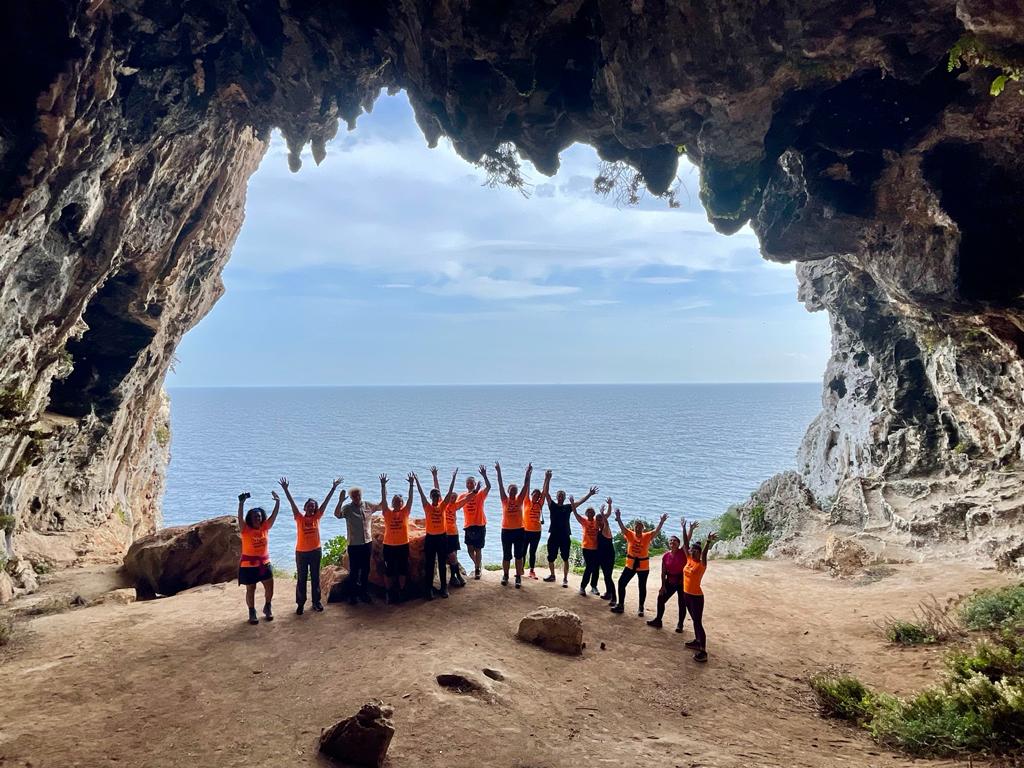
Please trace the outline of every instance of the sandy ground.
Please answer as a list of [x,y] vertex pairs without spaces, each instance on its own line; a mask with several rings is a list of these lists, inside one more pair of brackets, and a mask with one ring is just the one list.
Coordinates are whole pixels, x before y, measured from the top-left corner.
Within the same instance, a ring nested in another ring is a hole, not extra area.
[[[269,768],[328,764],[316,754],[319,730],[352,713],[365,701],[379,697],[395,707],[396,734],[389,756],[389,766],[504,766],[520,768],[567,766],[858,766],[921,765],[879,749],[863,733],[819,718],[805,682],[808,674],[829,664],[842,664],[871,684],[896,693],[908,693],[937,679],[941,650],[889,648],[872,622],[887,614],[905,615],[924,596],[946,598],[1009,580],[1001,574],[958,563],[903,566],[881,581],[841,581],[779,561],[713,562],[705,579],[710,664],[696,665],[681,644],[693,634],[675,635],[676,606],[670,605],[663,630],[650,629],[636,614],[635,582],[626,615],[610,615],[604,602],[556,585],[530,581],[522,591],[501,587],[492,572],[445,600],[396,607],[328,605],[324,614],[293,615],[292,582],[279,579],[274,623],[244,624],[243,591],[234,584],[212,586],[148,603],[99,605],[20,621],[18,638],[0,656],[0,766],[236,766]],[[540,604],[567,607],[583,617],[587,650],[580,658],[565,658],[517,642],[512,635],[519,618]],[[466,671],[490,687],[490,698],[451,693],[436,685],[435,674]],[[108,585],[110,575],[87,571],[81,578],[94,590]],[[503,671],[507,680],[493,683],[480,673],[485,666]],[[66,590],[76,577],[63,574],[47,588]],[[648,618],[655,604],[654,589],[648,597]]]

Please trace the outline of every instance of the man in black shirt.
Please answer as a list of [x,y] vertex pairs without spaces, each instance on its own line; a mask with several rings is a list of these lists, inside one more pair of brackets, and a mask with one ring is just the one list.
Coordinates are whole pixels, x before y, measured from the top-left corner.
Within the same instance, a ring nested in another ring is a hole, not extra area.
[[555,567],[555,560],[560,555],[563,563],[563,587],[568,588],[568,576],[571,539],[570,519],[573,512],[598,492],[598,487],[592,487],[582,499],[576,501],[570,496],[567,503],[565,490],[559,490],[553,499],[550,494],[546,495],[550,515],[549,534],[547,543],[548,563],[550,570],[550,575],[543,580],[546,582],[556,582]]

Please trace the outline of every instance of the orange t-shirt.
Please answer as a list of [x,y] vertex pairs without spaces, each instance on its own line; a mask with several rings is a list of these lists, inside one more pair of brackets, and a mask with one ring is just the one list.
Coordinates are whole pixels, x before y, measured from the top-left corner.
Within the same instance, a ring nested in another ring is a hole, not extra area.
[[241,537],[242,541],[241,552],[241,566],[252,566],[261,565],[269,562],[269,524],[266,520],[259,528],[253,528],[243,523],[241,527]]
[[425,515],[425,532],[430,535],[446,534],[446,521],[445,519],[447,504],[442,500],[439,504],[435,505],[427,501],[423,506]]
[[528,498],[523,502],[523,514],[524,522],[523,526],[527,532],[540,532],[542,529],[541,521],[543,508],[543,498],[540,502],[534,503],[532,499]]
[[599,528],[599,523],[597,518],[591,519],[584,517],[581,524],[583,532],[582,548],[590,550],[597,549],[598,545],[597,539]]
[[321,547],[319,528],[320,520],[323,513],[318,512],[312,515],[298,514],[293,514],[296,524],[297,529],[296,552],[309,552],[317,549]]
[[404,506],[395,511],[388,507],[382,513],[385,525],[383,544],[390,546],[401,546],[409,543],[408,522],[409,513]]
[[485,526],[487,521],[484,509],[484,503],[488,492],[486,488],[482,488],[474,494],[464,493],[457,498],[459,503],[468,498],[463,508],[464,520],[464,527],[479,526]]
[[655,532],[649,531],[638,535],[632,530],[627,529],[624,534],[627,542],[627,553],[625,566],[636,571],[649,571],[649,548]]
[[458,504],[457,500],[452,503],[446,503],[445,508],[445,531],[448,536],[458,536],[457,515],[457,508]]
[[517,498],[508,498],[502,502],[503,511],[501,528],[505,530],[523,529],[523,512],[522,507]]
[[695,595],[703,595],[701,587],[701,581],[707,566],[699,560],[695,560],[687,554],[687,561],[683,571],[683,591],[688,594]]

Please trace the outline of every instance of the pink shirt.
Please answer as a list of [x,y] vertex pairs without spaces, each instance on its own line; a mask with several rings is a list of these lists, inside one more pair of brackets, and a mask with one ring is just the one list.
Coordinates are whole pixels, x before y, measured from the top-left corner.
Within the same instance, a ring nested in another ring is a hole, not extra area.
[[685,553],[681,549],[675,552],[669,551],[664,554],[662,560],[662,566],[663,572],[677,578],[681,576],[687,561]]

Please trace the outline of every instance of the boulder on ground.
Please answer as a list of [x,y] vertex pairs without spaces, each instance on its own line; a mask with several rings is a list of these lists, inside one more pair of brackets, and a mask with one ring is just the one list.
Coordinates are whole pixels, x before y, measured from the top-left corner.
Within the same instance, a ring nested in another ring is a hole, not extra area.
[[[424,550],[425,538],[425,520],[421,518],[409,519],[409,563],[406,596],[414,597],[422,594],[425,574]],[[371,585],[382,590],[388,589],[383,556],[384,520],[379,514],[372,518],[371,529],[372,536],[369,581]],[[348,567],[348,557],[346,553],[342,561],[343,566]]]
[[14,586],[12,579],[4,570],[0,570],[0,605],[4,604],[13,599],[15,593]]
[[97,598],[95,602],[100,604],[113,603],[126,605],[135,602],[137,597],[135,588],[119,588],[104,593]]
[[125,573],[134,584],[140,598],[147,599],[160,595],[172,595],[199,585],[229,581],[237,576],[241,550],[241,539],[236,518],[232,516],[221,516],[190,525],[164,528],[133,543],[124,559]]
[[852,537],[844,538],[831,533],[826,540],[825,549],[824,564],[832,571],[833,575],[845,577],[859,573],[871,558],[866,548]]
[[321,602],[333,603],[342,602],[347,598],[347,581],[349,573],[347,567],[336,565],[323,566],[320,575],[320,582]]
[[578,615],[560,608],[542,606],[528,614],[521,620],[516,634],[520,640],[534,644],[555,652],[573,655],[581,655],[583,647],[583,634],[582,621]]
[[321,733],[319,744],[320,752],[340,763],[371,768],[380,768],[383,764],[395,730],[391,718],[394,709],[380,702],[363,704],[359,712],[354,716],[344,719]]

